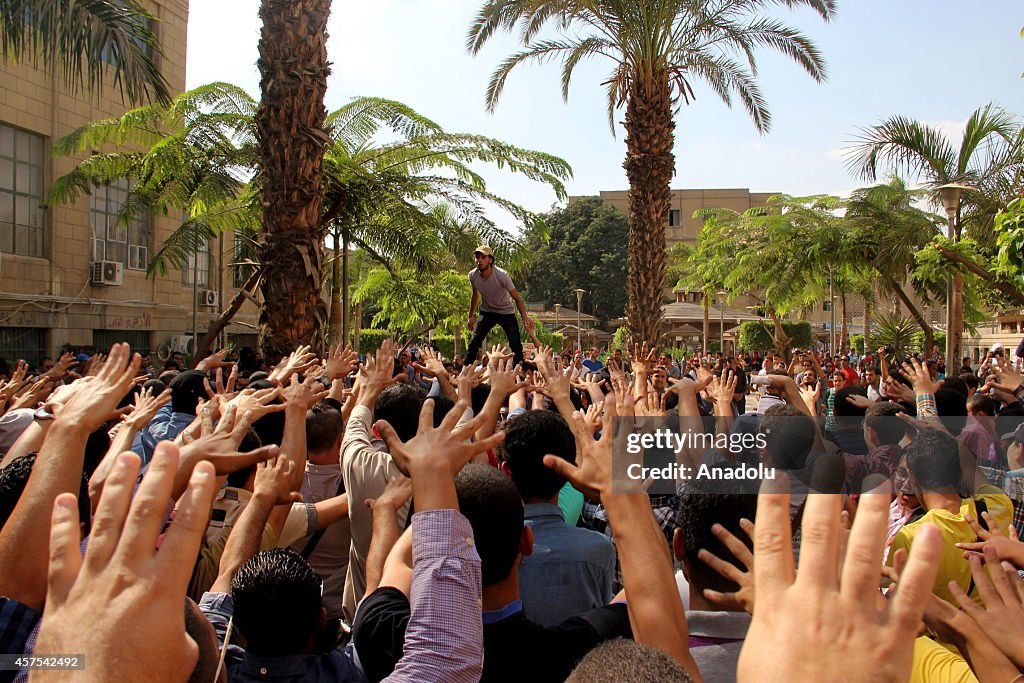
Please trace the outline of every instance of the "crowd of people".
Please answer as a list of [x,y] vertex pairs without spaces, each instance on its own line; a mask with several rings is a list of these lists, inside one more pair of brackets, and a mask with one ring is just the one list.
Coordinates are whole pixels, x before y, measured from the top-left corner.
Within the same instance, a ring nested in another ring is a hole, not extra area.
[[[0,671],[0,680],[60,678],[105,681],[853,681],[1024,682],[1024,425],[1021,359],[1000,348],[948,375],[937,358],[896,357],[885,347],[865,358],[798,350],[788,358],[701,354],[679,359],[643,344],[629,352],[536,348],[521,359],[502,346],[474,359],[445,359],[433,347],[399,348],[387,341],[363,358],[346,346],[317,355],[304,346],[269,368],[255,352],[211,354],[191,367],[176,357],[159,368],[121,343],[104,355],[46,358],[34,372],[23,361],[0,372],[0,653],[19,655],[16,670]],[[676,455],[716,474],[672,481],[668,492],[621,484],[632,456],[617,446],[622,431],[645,430],[645,418],[722,435],[756,434],[760,445],[741,451],[693,447]],[[778,476],[758,482],[737,474],[754,463],[775,468]]]

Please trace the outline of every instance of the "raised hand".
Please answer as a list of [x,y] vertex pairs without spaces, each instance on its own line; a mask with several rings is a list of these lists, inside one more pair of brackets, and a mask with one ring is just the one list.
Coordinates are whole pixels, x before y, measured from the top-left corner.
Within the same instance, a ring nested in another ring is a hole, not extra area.
[[638,344],[634,344],[634,352],[630,359],[634,373],[649,373],[652,367],[657,363],[658,355],[656,347],[650,347],[645,340],[642,345]]
[[218,351],[200,360],[196,366],[196,369],[205,372],[211,369],[234,365],[233,362],[224,360],[230,350],[226,348]]
[[146,427],[155,416],[161,407],[171,401],[171,389],[166,389],[158,395],[154,396],[151,389],[146,389],[136,394],[132,412],[123,418],[125,424],[138,431]]
[[766,482],[758,498],[757,523],[754,535],[756,609],[738,663],[738,682],[749,683],[771,680],[833,680],[838,670],[846,681],[905,681],[910,677],[915,637],[939,567],[942,539],[936,527],[927,524],[916,535],[910,559],[900,578],[900,587],[889,600],[878,600],[879,561],[884,549],[889,497],[875,494],[862,496],[840,573],[837,560],[840,547],[840,496],[821,494],[808,495],[802,522],[803,534],[799,571],[795,571],[791,540],[789,478],[779,473],[775,481]]
[[315,355],[310,350],[311,346],[304,345],[299,347],[279,363],[270,374],[269,379],[273,382],[283,384],[293,375],[302,372],[314,364],[317,360]]
[[57,420],[90,433],[99,428],[131,387],[141,364],[141,357],[137,354],[132,355],[129,344],[115,344],[111,348],[108,360],[103,365],[97,375],[78,380],[74,384],[84,383],[65,403],[52,403]]
[[139,458],[130,452],[119,456],[101,496],[85,558],[80,555],[81,534],[75,496],[65,493],[54,500],[50,538],[50,560],[46,604],[35,651],[41,653],[80,653],[85,656],[92,680],[131,681],[154,680],[183,680],[195,665],[199,647],[185,632],[183,607],[187,587],[215,494],[215,475],[209,463],[199,463],[189,474],[188,489],[177,505],[176,515],[156,551],[179,457],[176,446],[162,441],[156,448],[151,464],[134,498],[132,492],[140,464]]
[[[706,549],[700,549],[697,557],[724,578],[737,584],[739,588],[736,592],[726,593],[710,589],[704,589],[703,594],[706,599],[724,609],[733,610],[741,609],[753,615],[755,600],[754,571],[754,555],[745,543],[720,524],[713,524],[711,531],[743,566],[744,570],[737,568],[733,563],[725,561]],[[741,519],[739,524],[749,539],[753,539],[756,527],[750,520]]]
[[229,401],[228,405],[235,406],[238,415],[244,415],[249,414],[251,421],[255,422],[265,415],[270,413],[282,411],[286,408],[286,403],[273,403],[281,394],[281,387],[275,387],[257,390],[253,389],[245,389]]
[[264,495],[278,505],[289,504],[302,501],[302,493],[292,490],[292,482],[296,464],[286,456],[280,454],[258,463],[255,476],[254,487],[254,495]]
[[942,386],[942,381],[933,381],[927,367],[922,365],[920,361],[912,357],[909,361],[902,364],[905,376],[911,381],[916,394],[933,394]]
[[325,374],[332,380],[346,377],[359,366],[358,353],[352,349],[350,345],[343,346],[339,343],[332,346],[329,350],[324,365]]
[[469,406],[468,398],[461,397],[437,428],[433,428],[433,415],[434,401],[429,399],[424,402],[419,418],[419,426],[416,436],[403,444],[390,424],[382,420],[373,425],[385,441],[392,458],[402,473],[415,479],[417,471],[422,468],[445,467],[452,477],[474,456],[496,446],[504,438],[504,432],[499,432],[488,438],[469,443],[464,442],[484,423],[484,415],[480,414],[456,429],[456,424]]
[[435,377],[442,381],[448,378],[448,371],[445,369],[442,356],[431,348],[428,347],[423,349],[421,353],[423,360],[415,362],[411,365],[425,376]]
[[1006,533],[999,529],[995,521],[986,511],[982,514],[989,528],[983,528],[978,521],[969,515],[964,516],[979,540],[971,543],[957,543],[956,547],[965,551],[964,556],[966,560],[972,556],[983,557],[984,549],[991,546],[1001,561],[1008,561],[1019,567],[1024,567],[1024,543],[1019,542],[1017,531],[1013,525],[1009,526]]
[[304,380],[300,381],[298,375],[292,375],[290,384],[281,390],[281,395],[285,402],[286,407],[290,404],[294,404],[308,410],[329,394],[329,390],[323,388],[322,384],[318,382],[314,373],[308,372]]

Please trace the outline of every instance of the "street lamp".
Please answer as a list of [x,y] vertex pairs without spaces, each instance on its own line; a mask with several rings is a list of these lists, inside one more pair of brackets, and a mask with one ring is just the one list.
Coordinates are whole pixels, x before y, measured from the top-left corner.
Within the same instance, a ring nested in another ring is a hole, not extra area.
[[[963,278],[959,273],[947,279],[946,343],[945,354],[947,373],[956,368],[953,364],[959,362],[961,337],[963,326],[962,314],[963,308]],[[956,228],[957,218],[960,208],[962,191],[975,189],[959,183],[948,183],[936,188],[947,215],[948,237],[951,242],[956,242],[958,237]]]
[[554,303],[555,313],[555,330],[557,331],[559,324],[559,314],[562,307],[561,303]]
[[724,342],[724,298],[728,293],[724,291],[718,291],[720,312],[720,352],[724,358],[725,355]]
[[581,288],[577,288],[575,291],[577,298],[577,348],[582,351],[581,334],[581,310],[582,300],[585,290]]

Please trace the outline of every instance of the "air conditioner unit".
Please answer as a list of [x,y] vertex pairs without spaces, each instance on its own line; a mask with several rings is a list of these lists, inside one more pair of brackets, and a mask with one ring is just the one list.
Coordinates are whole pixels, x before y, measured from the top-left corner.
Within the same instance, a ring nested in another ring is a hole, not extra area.
[[199,300],[199,305],[202,306],[215,307],[219,305],[219,294],[216,290],[199,290],[198,294]]
[[114,261],[98,261],[92,264],[92,284],[96,285],[113,286],[119,286],[123,283],[122,263]]

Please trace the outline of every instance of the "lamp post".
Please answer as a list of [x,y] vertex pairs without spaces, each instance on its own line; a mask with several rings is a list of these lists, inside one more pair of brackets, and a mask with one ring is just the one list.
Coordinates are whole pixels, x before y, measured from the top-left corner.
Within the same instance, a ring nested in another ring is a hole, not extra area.
[[[958,273],[947,279],[946,343],[945,356],[947,374],[955,370],[960,361],[963,324],[963,276]],[[947,215],[948,237],[951,242],[957,241],[957,221],[960,208],[962,192],[975,188],[957,183],[950,183],[937,187],[939,195]]]
[[724,344],[724,298],[728,292],[725,291],[718,291],[720,312],[720,352],[724,358],[725,355]]
[[575,291],[577,299],[577,348],[582,350],[581,337],[581,308],[583,295],[586,291],[581,288],[577,288]]

